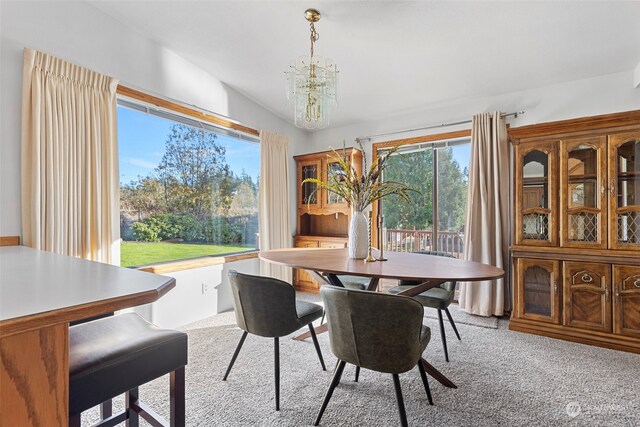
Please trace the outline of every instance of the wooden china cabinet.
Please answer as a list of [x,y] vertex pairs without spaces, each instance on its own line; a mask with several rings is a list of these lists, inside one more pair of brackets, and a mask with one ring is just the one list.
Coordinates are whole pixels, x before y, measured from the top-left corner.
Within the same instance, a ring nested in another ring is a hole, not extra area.
[[623,113],[515,128],[510,130],[514,151],[515,184],[514,193],[514,245],[511,249],[513,265],[514,308],[510,323],[510,329],[640,353],[640,111]]
[[[297,217],[297,232],[294,238],[294,246],[306,248],[347,248],[348,229],[351,216],[350,208],[344,200],[334,194],[323,189],[312,183],[301,183],[308,178],[316,178],[326,182],[331,175],[341,170],[340,166],[333,152],[326,151],[316,153],[294,156],[297,166],[297,186],[298,190]],[[293,276],[293,284],[297,290],[318,293],[320,286],[312,277],[303,270],[294,269]],[[361,151],[353,148],[347,148],[344,153],[354,166],[359,176],[362,172],[362,165],[363,155]],[[343,156],[343,150],[337,150],[339,154]]]

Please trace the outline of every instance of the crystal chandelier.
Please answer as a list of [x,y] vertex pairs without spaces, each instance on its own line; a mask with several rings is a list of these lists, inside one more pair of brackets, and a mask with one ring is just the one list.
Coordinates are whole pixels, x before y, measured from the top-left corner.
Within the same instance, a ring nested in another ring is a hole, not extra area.
[[330,59],[314,55],[314,43],[320,38],[313,25],[322,17],[316,9],[307,9],[304,14],[306,19],[310,24],[310,39],[311,43],[309,56],[301,56],[291,61],[285,73],[287,80],[287,99],[293,105],[295,124],[298,128],[321,129],[329,125],[332,111],[337,105],[337,82],[338,72],[335,63]]

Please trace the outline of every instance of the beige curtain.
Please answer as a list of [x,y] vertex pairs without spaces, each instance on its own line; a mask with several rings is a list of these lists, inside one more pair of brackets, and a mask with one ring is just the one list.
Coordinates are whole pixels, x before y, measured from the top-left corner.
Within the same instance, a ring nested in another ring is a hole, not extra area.
[[25,246],[107,263],[119,264],[119,199],[116,106],[116,90],[118,81],[47,54],[29,49],[24,50],[22,117],[22,235]]
[[[509,187],[509,170],[508,141],[505,121],[499,112],[474,115],[472,123],[471,152],[469,171],[469,184],[464,246],[464,259],[506,268],[508,256],[509,225],[508,221]],[[498,280],[461,284],[459,302],[461,308],[469,313],[484,316],[502,316],[504,312],[507,295],[504,278]]]
[[[287,248],[291,247],[291,237],[289,205],[290,196],[289,189],[289,171],[288,164],[289,158],[287,137],[263,130],[260,132],[261,156],[261,166],[259,196],[260,250]],[[291,269],[289,268],[261,261],[260,266],[261,275],[274,277],[291,283],[292,277]]]

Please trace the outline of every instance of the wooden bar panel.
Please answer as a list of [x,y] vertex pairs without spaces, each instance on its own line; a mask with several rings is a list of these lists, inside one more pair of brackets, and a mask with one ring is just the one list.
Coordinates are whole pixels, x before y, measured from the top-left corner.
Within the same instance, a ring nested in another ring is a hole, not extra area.
[[65,426],[68,422],[68,322],[1,338],[0,340],[0,404],[0,426],[48,426],[52,425]]
[[20,244],[20,240],[19,236],[0,236],[0,246],[16,246]]

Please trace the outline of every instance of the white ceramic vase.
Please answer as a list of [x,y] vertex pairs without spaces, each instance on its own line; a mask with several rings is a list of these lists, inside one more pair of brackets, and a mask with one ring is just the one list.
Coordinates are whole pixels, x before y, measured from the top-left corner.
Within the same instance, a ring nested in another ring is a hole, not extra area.
[[349,257],[353,259],[366,259],[368,252],[368,222],[367,215],[362,211],[357,211],[353,210],[349,230],[349,240],[348,245],[349,253]]

